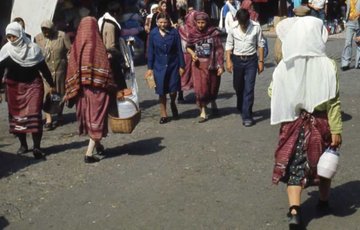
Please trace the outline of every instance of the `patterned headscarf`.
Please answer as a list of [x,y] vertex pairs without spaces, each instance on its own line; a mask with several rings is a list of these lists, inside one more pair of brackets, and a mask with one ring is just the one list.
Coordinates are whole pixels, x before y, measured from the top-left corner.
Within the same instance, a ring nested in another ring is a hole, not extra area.
[[80,22],[74,42],[71,49],[68,64],[66,80],[66,99],[70,99],[76,96],[82,85],[90,85],[94,87],[105,89],[114,84],[107,55],[106,49],[100,36],[96,19],[93,17],[85,17]]
[[[214,27],[209,25],[209,17],[205,12],[201,12],[197,11],[194,14],[194,22],[191,22],[195,24],[195,26],[191,27],[189,27],[188,41],[188,44],[193,44],[201,40],[213,37],[218,35],[221,33]],[[204,20],[208,22],[207,27],[202,31],[198,30],[198,29],[196,26],[196,21],[199,20]]]

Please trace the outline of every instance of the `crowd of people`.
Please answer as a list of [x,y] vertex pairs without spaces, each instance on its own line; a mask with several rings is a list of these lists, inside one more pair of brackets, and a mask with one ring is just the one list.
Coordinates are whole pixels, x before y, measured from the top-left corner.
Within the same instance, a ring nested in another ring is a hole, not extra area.
[[[107,114],[119,98],[118,92],[127,88],[125,78],[130,68],[131,56],[126,51],[127,42],[126,38],[132,31],[124,31],[119,22],[121,5],[117,2],[110,2],[105,13],[98,20],[90,15],[81,19],[72,42],[67,34],[56,29],[52,21],[46,20],[40,25],[42,32],[35,37],[33,42],[26,34],[24,29],[25,23],[18,18],[6,27],[6,36],[7,42],[0,50],[0,73],[1,81],[6,87],[6,97],[8,108],[10,133],[16,135],[21,145],[16,154],[23,154],[29,151],[26,134],[31,134],[33,141],[32,153],[36,159],[44,159],[46,154],[41,150],[41,140],[44,128],[49,131],[63,124],[63,104],[60,104],[56,114],[50,112],[44,113],[45,121],[43,125],[42,110],[46,95],[58,94],[69,108],[75,106],[79,130],[79,134],[89,135],[89,143],[84,158],[84,163],[94,163],[100,160],[96,155],[104,154],[105,147],[101,143],[101,139],[107,135]],[[271,100],[271,124],[280,124],[280,133],[278,146],[276,150],[273,177],[273,184],[281,182],[286,183],[289,202],[289,226],[301,226],[300,194],[306,186],[319,185],[320,195],[318,209],[329,209],[329,196],[331,179],[317,176],[316,166],[322,153],[327,147],[338,148],[341,144],[342,123],[339,95],[339,83],[336,65],[325,53],[325,44],[329,35],[322,19],[307,15],[310,10],[301,6],[294,11],[297,16],[283,20],[276,26],[275,58],[278,64],[273,74],[273,79],[269,89]],[[207,105],[211,107],[211,115],[217,115],[219,111],[216,102],[221,81],[221,76],[225,70],[232,73],[237,102],[235,106],[240,111],[243,127],[249,127],[255,125],[253,117],[254,92],[256,76],[264,70],[264,63],[266,42],[250,0],[244,0],[241,4],[234,0],[228,0],[222,11],[226,33],[226,41],[224,47],[221,38],[223,32],[213,25],[208,14],[188,7],[181,21],[173,21],[167,12],[165,0],[150,5],[151,13],[146,19],[145,30],[147,34],[146,50],[147,66],[146,76],[153,76],[155,81],[155,92],[159,97],[160,116],[159,123],[164,124],[179,117],[176,101],[178,94],[193,89],[199,111],[198,123],[203,123],[209,120]],[[354,22],[354,27],[349,26],[349,34],[354,32],[360,9],[350,1],[349,11],[349,25]],[[351,54],[347,37],[341,66],[344,71],[349,65]],[[167,102],[168,94],[170,99],[171,120],[167,112]],[[355,61],[358,68],[358,56]]]

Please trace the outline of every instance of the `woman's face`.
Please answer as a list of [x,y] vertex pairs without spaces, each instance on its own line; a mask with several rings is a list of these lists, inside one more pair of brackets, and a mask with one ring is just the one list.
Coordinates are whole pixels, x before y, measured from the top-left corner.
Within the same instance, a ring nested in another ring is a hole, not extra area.
[[157,12],[158,11],[158,7],[154,8],[153,8],[151,13],[153,13],[153,14]]
[[163,3],[160,7],[160,11],[162,12],[166,12],[167,6],[166,8],[166,3]]
[[196,23],[197,29],[201,31],[202,31],[206,28],[207,24],[207,21],[202,19],[201,20],[197,20]]
[[169,24],[169,21],[165,18],[160,18],[159,20],[158,18],[157,25],[158,26],[160,30],[166,30],[164,29],[168,28]]
[[7,34],[6,37],[9,42],[14,42],[19,38],[16,36],[11,34]]

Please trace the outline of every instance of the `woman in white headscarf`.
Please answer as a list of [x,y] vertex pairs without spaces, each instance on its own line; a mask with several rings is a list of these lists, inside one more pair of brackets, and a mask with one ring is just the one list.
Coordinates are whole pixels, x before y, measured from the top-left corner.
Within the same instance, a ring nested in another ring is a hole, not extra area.
[[44,153],[40,150],[40,144],[42,136],[42,121],[41,112],[43,101],[44,88],[43,87],[42,75],[51,88],[50,92],[55,92],[54,83],[51,77],[51,74],[45,62],[39,46],[32,42],[26,36],[23,29],[20,24],[16,22],[12,22],[6,28],[6,37],[8,41],[2,48],[0,52],[0,80],[2,79],[6,68],[6,76],[5,83],[7,88],[8,110],[9,114],[10,132],[14,134],[19,138],[21,146],[16,154],[22,154],[28,152],[28,147],[26,139],[26,133],[31,133],[33,140],[33,153],[35,158],[38,159],[45,157]]
[[318,208],[325,210],[329,207],[328,201],[329,197],[331,180],[318,176],[316,167],[320,157],[327,147],[338,148],[341,143],[342,124],[336,63],[325,55],[325,44],[328,35],[322,21],[314,17],[307,16],[285,19],[278,24],[276,30],[278,36],[282,43],[282,58],[274,72],[272,85],[269,90],[271,97],[271,124],[281,124],[279,141],[275,156],[275,162],[272,180],[275,185],[280,181],[287,183],[287,191],[289,202],[289,225],[301,225],[300,210],[300,201],[303,188],[313,185],[319,185],[319,197]]

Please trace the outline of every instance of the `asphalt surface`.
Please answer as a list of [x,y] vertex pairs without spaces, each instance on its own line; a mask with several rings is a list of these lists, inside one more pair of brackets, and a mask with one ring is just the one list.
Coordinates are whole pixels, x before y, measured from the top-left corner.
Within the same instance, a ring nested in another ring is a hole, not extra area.
[[[223,74],[218,103],[220,114],[201,124],[197,123],[198,113],[192,92],[185,92],[186,104],[178,105],[180,119],[160,126],[157,97],[152,90],[147,89],[143,77],[146,66],[135,67],[140,91],[140,106],[142,110],[142,120],[131,135],[110,134],[102,141],[106,148],[106,156],[98,163],[89,166],[82,161],[87,145],[87,138],[77,136],[77,125],[73,109],[65,109],[65,125],[52,131],[44,132],[42,146],[47,155],[47,161],[33,160],[31,153],[20,156],[14,154],[19,147],[17,139],[8,133],[7,110],[6,103],[0,104],[0,197],[0,229],[196,229],[238,229],[242,230],[265,229],[287,229],[286,214],[288,207],[284,184],[276,186],[271,184],[274,151],[277,142],[278,126],[270,126],[270,100],[266,92],[275,66],[271,49],[265,64],[265,71],[257,78],[254,110],[256,126],[244,128],[235,107],[236,98],[233,91],[231,74]],[[339,71],[344,127],[340,166],[332,185],[331,205],[332,211],[329,215],[321,216],[317,213],[315,207],[318,197],[317,188],[308,188],[302,195],[303,220],[307,229],[348,230],[359,229],[360,217],[358,210],[360,205],[359,150],[360,137],[359,133],[360,93],[359,70],[352,69],[345,72]],[[344,39],[330,38],[327,47],[328,55],[339,63]],[[273,38],[269,38],[269,47],[273,47]],[[31,147],[31,140],[28,136],[28,142]]]

